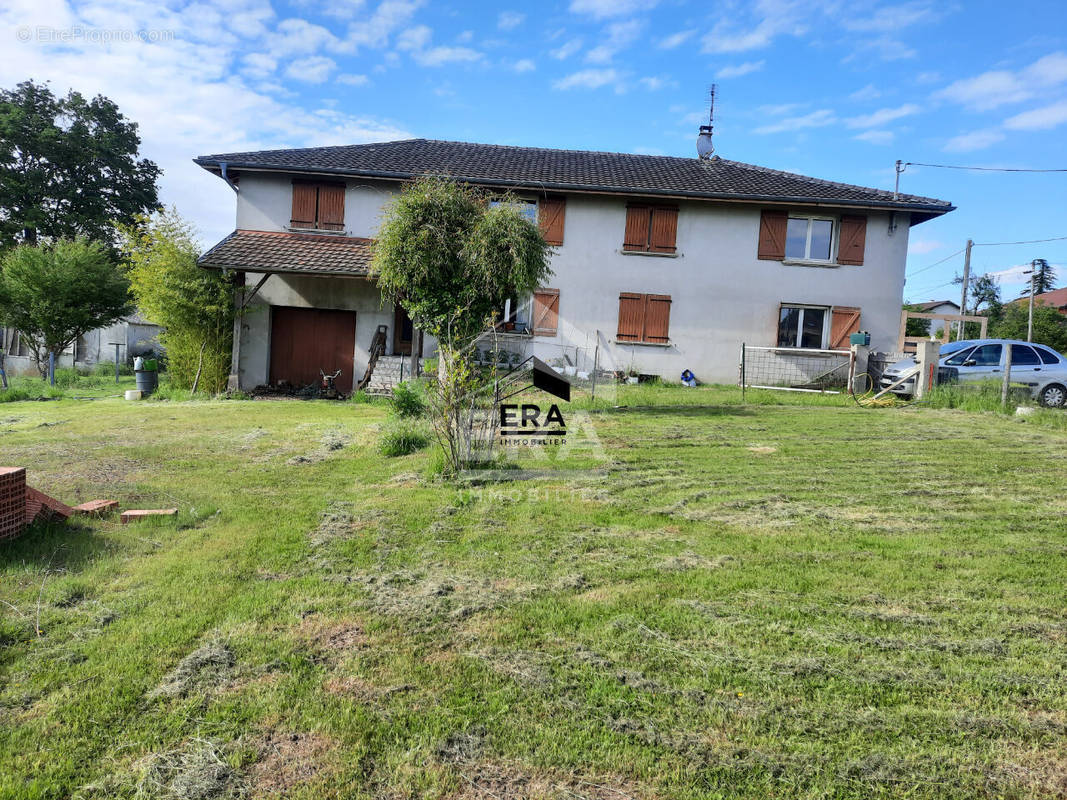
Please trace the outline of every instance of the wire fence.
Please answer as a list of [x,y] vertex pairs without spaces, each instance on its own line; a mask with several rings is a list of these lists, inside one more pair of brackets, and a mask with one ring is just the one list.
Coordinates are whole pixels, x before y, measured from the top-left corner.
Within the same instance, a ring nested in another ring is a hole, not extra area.
[[847,388],[850,370],[851,354],[847,351],[801,348],[759,347],[742,344],[740,364],[740,385],[744,388],[758,388],[821,392],[834,391],[843,391]]

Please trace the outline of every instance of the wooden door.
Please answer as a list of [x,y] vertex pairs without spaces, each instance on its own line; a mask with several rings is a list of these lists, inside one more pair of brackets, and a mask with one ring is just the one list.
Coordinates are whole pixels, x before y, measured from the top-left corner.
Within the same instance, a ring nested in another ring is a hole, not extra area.
[[413,326],[411,321],[406,312],[400,305],[396,305],[394,315],[393,338],[393,353],[401,355],[410,355],[412,350]]
[[320,370],[329,374],[341,369],[334,385],[340,392],[350,392],[353,384],[353,366],[355,345],[356,313],[349,311],[274,306],[271,311],[270,372],[269,379],[271,386],[284,382],[298,388],[321,381]]

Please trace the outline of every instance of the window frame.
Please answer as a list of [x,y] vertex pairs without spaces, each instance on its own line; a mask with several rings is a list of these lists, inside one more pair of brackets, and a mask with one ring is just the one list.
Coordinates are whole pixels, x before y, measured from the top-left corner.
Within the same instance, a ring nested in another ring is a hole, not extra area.
[[[1037,352],[1039,358],[1042,366],[1060,365],[1064,363],[1064,358],[1050,348],[1046,346],[1035,344],[1031,344],[1032,348]],[[1054,358],[1055,360],[1050,361],[1049,358]]]
[[[347,197],[348,183],[344,181],[295,178],[292,182],[291,205],[291,213],[288,230],[292,232],[322,234],[347,235]],[[315,194],[315,204],[314,217],[311,228],[294,224],[294,219],[292,215],[292,208],[298,186],[313,187]],[[338,228],[323,227],[322,214],[322,190],[325,186],[341,190],[341,223],[327,223],[339,226]]]
[[[619,292],[617,312],[615,343],[621,345],[633,345],[655,347],[671,347],[674,343],[670,336],[670,308],[673,304],[673,296],[668,294],[631,292]],[[641,338],[629,339],[620,337],[619,328],[622,318],[622,304],[624,299],[631,300],[639,300],[641,304]],[[665,336],[658,340],[648,339],[649,315],[652,302],[667,303]]]
[[[629,202],[625,206],[623,233],[623,242],[619,252],[624,255],[630,255],[675,258],[679,257],[678,236],[678,224],[680,213],[680,205],[668,203],[646,202]],[[673,212],[674,242],[670,249],[653,249],[653,231],[657,212]],[[647,225],[642,246],[628,244],[626,239],[630,216],[632,210],[641,210],[647,212]]]
[[[510,206],[514,207],[534,225],[539,225],[539,219],[540,203],[536,197],[520,196],[494,196],[489,199],[489,207]],[[532,209],[532,216],[525,212],[529,209]]]
[[[840,218],[832,216],[815,214],[802,214],[791,212],[787,216],[785,239],[784,246],[785,252],[783,262],[791,263],[836,264],[839,239]],[[810,257],[813,226],[814,221],[825,221],[830,223],[830,243],[828,257],[824,259]],[[788,225],[792,220],[803,220],[807,222],[807,227],[805,241],[805,256],[791,256],[788,251],[789,243]]]
[[[813,304],[791,303],[779,303],[775,340],[775,349],[829,350],[829,338],[832,325],[832,318],[833,306],[828,306]],[[816,347],[807,347],[801,344],[803,340],[804,316],[804,310],[810,310],[823,311],[823,321],[820,345]],[[779,344],[781,336],[782,312],[787,309],[796,309],[800,311],[797,320],[796,330],[794,331],[796,344],[792,345]]]

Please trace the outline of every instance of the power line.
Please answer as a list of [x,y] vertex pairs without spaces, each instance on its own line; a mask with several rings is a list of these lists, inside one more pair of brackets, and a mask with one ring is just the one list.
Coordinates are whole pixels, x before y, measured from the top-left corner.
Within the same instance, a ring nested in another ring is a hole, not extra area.
[[1051,238],[1034,240],[1007,242],[983,243],[974,243],[974,246],[991,246],[1014,245],[1018,245],[1050,242],[1067,240],[1067,236],[1060,236]]
[[962,249],[938,261],[924,267],[911,273],[909,277],[913,277],[916,275],[926,271],[947,261],[964,252],[966,248],[962,248]]
[[903,167],[912,166],[920,166],[924,167],[974,171],[1000,172],[1013,173],[1067,173],[1067,168],[1059,169],[1004,168],[983,167],[973,166],[949,165],[915,162],[903,162]]

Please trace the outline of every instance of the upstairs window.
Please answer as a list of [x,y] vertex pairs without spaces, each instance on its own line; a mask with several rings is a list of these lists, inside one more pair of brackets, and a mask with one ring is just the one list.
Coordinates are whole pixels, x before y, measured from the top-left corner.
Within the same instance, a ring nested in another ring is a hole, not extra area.
[[293,185],[292,214],[290,224],[292,228],[332,231],[344,231],[344,213],[345,185],[341,183],[323,183],[295,181]]
[[838,223],[836,218],[792,213],[780,210],[766,209],[761,213],[757,251],[757,258],[763,260],[810,262],[818,264],[863,265],[865,252],[867,217],[855,215],[842,215]]
[[624,252],[641,252],[665,254],[676,254],[676,247],[678,208],[669,206],[657,206],[632,204],[627,206],[627,212],[623,248]]
[[832,254],[834,224],[831,218],[789,216],[787,224],[785,250],[785,259],[821,261],[830,261]]
[[534,224],[538,224],[538,205],[536,200],[511,197],[490,199],[490,207],[507,206],[512,208],[529,221]]

